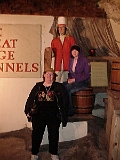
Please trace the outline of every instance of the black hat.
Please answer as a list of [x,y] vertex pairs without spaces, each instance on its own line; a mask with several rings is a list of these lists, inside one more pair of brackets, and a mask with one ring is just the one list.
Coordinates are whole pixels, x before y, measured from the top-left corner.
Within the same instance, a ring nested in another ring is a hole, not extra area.
[[73,45],[70,50],[72,53],[72,49],[73,51],[74,49],[78,51],[80,54],[80,47],[77,45]]

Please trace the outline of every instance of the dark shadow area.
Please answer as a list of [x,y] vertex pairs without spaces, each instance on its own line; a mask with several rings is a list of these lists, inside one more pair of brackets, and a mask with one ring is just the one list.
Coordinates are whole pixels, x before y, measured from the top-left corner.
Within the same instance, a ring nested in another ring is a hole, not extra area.
[[[106,146],[105,125],[105,119],[100,118],[98,117],[94,117],[88,116],[89,118],[87,119],[88,123],[88,135],[82,138],[75,140],[70,141],[62,142],[59,143],[59,155],[61,160],[107,160],[107,151]],[[19,159],[22,160],[26,160],[30,159],[31,141],[31,129],[29,128],[23,128],[23,129],[6,133],[1,133],[0,136],[0,160],[15,160]],[[40,149],[39,156],[39,160],[51,160],[50,155],[48,152],[48,145],[42,145]],[[74,117],[70,117],[69,120],[72,123],[73,120],[78,118],[79,121],[80,119],[80,115],[78,114],[79,115],[74,115]],[[84,119],[85,121],[85,116]]]

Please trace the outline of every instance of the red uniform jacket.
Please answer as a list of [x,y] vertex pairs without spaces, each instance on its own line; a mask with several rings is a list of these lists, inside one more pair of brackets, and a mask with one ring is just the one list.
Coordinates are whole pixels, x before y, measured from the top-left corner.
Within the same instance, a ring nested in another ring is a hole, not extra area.
[[71,36],[66,36],[64,40],[64,42],[62,45],[60,38],[61,37],[58,37],[52,40],[51,45],[51,47],[55,55],[55,62],[54,67],[55,71],[60,71],[61,69],[61,63],[63,58],[63,67],[64,71],[68,71],[68,67],[70,58],[70,50],[71,46],[75,44],[75,41],[73,37]]

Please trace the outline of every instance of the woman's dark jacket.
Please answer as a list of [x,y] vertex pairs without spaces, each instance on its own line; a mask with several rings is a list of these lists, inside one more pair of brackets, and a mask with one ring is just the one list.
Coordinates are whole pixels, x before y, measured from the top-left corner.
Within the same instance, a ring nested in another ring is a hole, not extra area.
[[[54,91],[57,101],[57,105],[59,109],[59,111],[58,116],[60,117],[62,124],[62,125],[64,128],[67,124],[67,113],[69,104],[67,103],[69,103],[68,98],[68,94],[63,84],[57,82],[53,82],[53,85],[52,83],[54,90]],[[35,99],[36,94],[40,91],[40,89],[43,84],[43,82],[38,82],[33,88],[30,93],[25,106],[25,110],[24,111],[26,115],[29,113],[30,113],[31,109],[33,106]]]

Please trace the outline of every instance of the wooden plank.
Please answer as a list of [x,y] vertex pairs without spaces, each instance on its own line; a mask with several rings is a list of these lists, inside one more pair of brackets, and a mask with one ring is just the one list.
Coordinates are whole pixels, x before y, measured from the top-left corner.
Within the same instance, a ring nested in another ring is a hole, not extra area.
[[109,94],[108,97],[108,104],[107,113],[106,117],[107,115],[106,122],[106,132],[107,146],[107,150],[109,148],[109,144],[111,131],[112,118],[114,110],[112,99],[112,98]]
[[93,89],[93,93],[106,93],[108,88],[109,87],[92,87]]
[[73,122],[86,121],[93,120],[94,118],[95,117],[91,114],[74,114],[73,116],[69,117],[68,118],[68,122]]
[[110,138],[109,151],[108,160],[120,160],[120,124],[119,126],[120,122],[120,109],[118,112],[118,110],[116,111],[115,109],[112,119],[111,133]]

